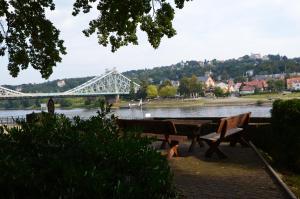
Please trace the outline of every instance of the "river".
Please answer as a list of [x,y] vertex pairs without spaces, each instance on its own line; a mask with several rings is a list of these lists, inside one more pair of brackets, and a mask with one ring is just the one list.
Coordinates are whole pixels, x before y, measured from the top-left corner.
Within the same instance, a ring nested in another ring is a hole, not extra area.
[[[144,118],[146,114],[151,117],[224,117],[241,113],[252,112],[252,117],[270,117],[271,106],[234,106],[212,107],[206,107],[200,106],[198,107],[189,107],[167,108],[156,108],[142,109],[138,108],[128,109],[118,109],[112,110],[113,113],[121,118]],[[97,109],[78,109],[64,110],[60,109],[55,111],[58,113],[62,113],[70,117],[78,115],[83,118],[87,118],[91,116],[96,114]],[[23,117],[27,114],[34,112],[41,112],[38,110],[0,110],[0,117]]]

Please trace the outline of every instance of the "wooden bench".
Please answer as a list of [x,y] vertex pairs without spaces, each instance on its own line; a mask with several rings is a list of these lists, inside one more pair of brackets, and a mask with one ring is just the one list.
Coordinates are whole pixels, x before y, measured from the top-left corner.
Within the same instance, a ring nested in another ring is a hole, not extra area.
[[170,158],[174,155],[178,156],[178,147],[179,141],[183,140],[185,136],[178,136],[177,133],[175,126],[172,122],[173,121],[156,120],[148,119],[135,119],[131,120],[125,119],[119,119],[118,118],[117,123],[119,127],[122,131],[128,131],[132,130],[134,131],[139,130],[141,131],[143,136],[151,137],[155,137],[158,140],[162,141],[161,148],[164,149],[166,148],[166,144],[169,144],[170,148],[168,152],[168,158]]
[[205,156],[207,157],[211,157],[213,153],[217,153],[217,154],[220,158],[224,158],[228,157],[217,147],[221,144],[220,143],[224,141],[229,140],[231,146],[235,146],[236,143],[239,142],[244,145],[245,144],[246,144],[243,138],[242,134],[246,128],[249,122],[251,112],[248,113],[242,114],[221,119],[218,126],[217,131],[200,137],[200,139],[205,141],[209,146],[209,149],[206,151]]

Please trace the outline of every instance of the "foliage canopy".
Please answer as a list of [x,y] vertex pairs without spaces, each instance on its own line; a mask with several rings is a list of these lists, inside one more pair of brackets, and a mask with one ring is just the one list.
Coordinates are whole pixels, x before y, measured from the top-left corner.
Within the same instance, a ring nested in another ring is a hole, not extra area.
[[[66,53],[66,49],[63,44],[63,40],[59,38],[59,31],[46,16],[46,10],[54,11],[55,7],[53,0],[41,0],[37,1],[27,0],[0,0],[0,56],[8,55],[8,69],[13,77],[17,77],[20,71],[26,69],[31,65],[34,69],[39,70],[43,78],[47,78],[52,74],[54,66],[62,60],[61,56]],[[185,2],[190,0],[91,0],[75,0],[73,7],[73,15],[77,16],[81,11],[88,14],[92,9],[96,9],[98,13],[98,17],[89,22],[89,27],[82,32],[87,36],[97,34],[99,44],[104,46],[111,45],[111,49],[114,53],[118,48],[131,44],[138,45],[137,28],[147,33],[149,42],[154,48],[158,48],[163,37],[166,36],[169,38],[173,37],[176,33],[172,23],[175,13],[173,4],[179,9],[183,8]]]
[[147,88],[146,93],[147,91],[147,97],[149,98],[153,98],[157,97],[158,93],[157,87],[154,85],[149,85]]
[[162,97],[173,97],[175,96],[177,92],[177,88],[176,87],[167,85],[168,86],[165,86],[160,89],[159,90],[159,96]]

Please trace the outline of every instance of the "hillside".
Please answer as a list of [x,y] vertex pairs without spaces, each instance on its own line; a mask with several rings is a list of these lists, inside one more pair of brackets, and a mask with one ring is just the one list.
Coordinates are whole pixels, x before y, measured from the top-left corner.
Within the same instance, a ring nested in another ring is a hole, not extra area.
[[[252,71],[254,75],[261,75],[268,74],[300,72],[300,58],[288,58],[284,56],[276,55],[269,55],[262,58],[257,58],[246,55],[238,59],[231,59],[223,61],[218,60],[204,61],[190,61],[182,62],[168,66],[156,67],[152,69],[130,70],[123,73],[126,76],[137,82],[141,82],[141,80],[147,80],[152,83],[157,84],[166,79],[173,80],[179,80],[184,76],[190,77],[191,75],[202,76],[207,72],[211,71],[215,80],[227,80],[231,78],[237,80],[243,78],[247,71]],[[50,81],[39,84],[24,84],[15,86],[3,85],[5,87],[23,92],[63,92],[79,85],[89,80],[94,77],[84,77],[80,78],[68,78],[64,79],[65,86],[58,87],[58,80]]]
[[197,76],[202,76],[207,72],[211,71],[213,75],[213,78],[218,80],[239,79],[243,78],[247,71],[252,71],[254,75],[264,75],[271,74],[300,72],[300,58],[294,58],[290,59],[284,56],[276,55],[272,55],[264,56],[264,58],[254,58],[246,55],[238,59],[231,59],[223,61],[218,60],[204,61],[191,61],[181,62],[170,66],[158,67],[151,69],[136,70],[132,70],[122,73],[126,76],[133,79],[142,80],[147,80],[155,84],[159,84],[163,80],[167,79],[174,80],[179,80],[185,76],[191,76],[193,73]]

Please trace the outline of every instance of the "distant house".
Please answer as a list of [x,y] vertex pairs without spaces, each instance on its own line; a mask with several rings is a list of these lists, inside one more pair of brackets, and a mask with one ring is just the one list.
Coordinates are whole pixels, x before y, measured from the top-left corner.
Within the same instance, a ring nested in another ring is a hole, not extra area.
[[218,87],[222,89],[224,93],[227,93],[228,91],[228,84],[221,82],[216,84],[215,83],[215,87]]
[[23,91],[22,90],[22,87],[20,86],[18,86],[15,90],[19,92]]
[[287,81],[287,89],[290,90],[297,91],[295,90],[300,90],[300,77],[294,77],[292,78],[288,78]]
[[267,75],[255,75],[253,78],[253,80],[268,80],[270,77]]
[[206,75],[208,76],[203,76],[197,77],[198,81],[199,81],[204,84],[206,88],[214,88],[215,86],[215,82],[211,77],[210,75]]
[[264,80],[252,80],[254,81],[244,82],[243,84],[244,86],[248,86],[253,87],[260,91],[262,91],[266,90],[268,86],[266,81]]
[[234,88],[235,92],[239,92],[241,87],[242,83],[236,83],[234,86]]
[[286,74],[284,73],[280,74],[276,74],[268,75],[256,75],[252,78],[255,80],[265,80],[265,81],[273,79],[283,80],[285,78]]
[[250,58],[253,59],[261,59],[261,54],[257,53],[251,53]]
[[254,70],[248,70],[247,72],[246,70],[246,75],[250,77],[252,77],[254,74]]
[[262,58],[262,60],[266,61],[269,60],[269,56],[268,55],[264,55]]
[[228,83],[228,92],[231,93],[236,91],[234,87],[234,83],[233,80],[228,80],[227,85]]
[[180,81],[176,81],[172,80],[171,81],[172,86],[177,87],[181,86],[180,85]]
[[243,95],[254,94],[255,92],[255,87],[253,86],[246,85],[244,86],[240,89],[240,94]]
[[60,87],[64,87],[66,85],[65,80],[60,80],[58,81],[57,82],[57,86]]

